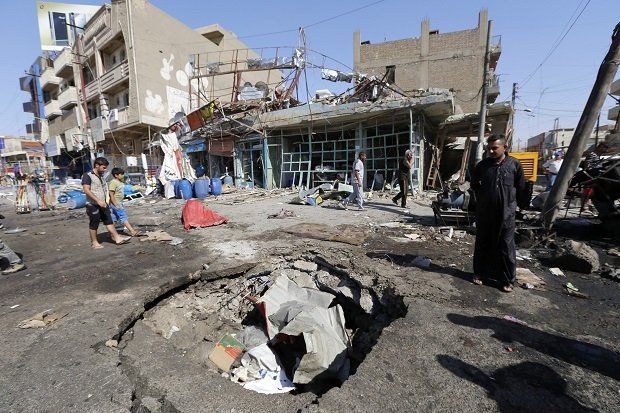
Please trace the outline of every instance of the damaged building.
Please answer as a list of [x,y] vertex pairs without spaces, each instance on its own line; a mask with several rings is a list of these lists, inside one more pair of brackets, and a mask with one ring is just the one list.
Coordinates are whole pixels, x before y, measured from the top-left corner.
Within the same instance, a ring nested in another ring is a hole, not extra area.
[[[206,175],[213,177],[229,175],[236,186],[256,186],[270,188],[299,186],[312,187],[325,183],[348,182],[352,164],[360,151],[367,152],[365,186],[377,190],[393,187],[400,161],[408,149],[413,150],[412,189],[422,190],[439,186],[439,177],[447,179],[457,172],[464,176],[463,157],[467,157],[479,129],[478,113],[483,75],[487,27],[487,12],[483,10],[479,16],[479,26],[474,29],[442,34],[429,30],[429,20],[422,22],[422,37],[373,45],[359,40],[359,32],[354,35],[354,73],[348,73],[312,63],[303,49],[272,48],[258,51],[260,59],[247,57],[242,50],[231,51],[229,56],[217,62],[215,55],[200,54],[192,58],[197,70],[208,73],[198,75],[196,79],[206,79],[208,84],[219,76],[227,75],[233,94],[229,103],[221,102],[189,88],[201,107],[211,102],[218,106],[217,113],[189,135],[178,137],[186,152],[205,151]],[[344,93],[335,95],[327,90],[320,90],[303,105],[294,98],[302,70],[321,69],[322,80],[352,82],[353,86]],[[510,102],[490,103],[486,132],[509,133],[513,111]],[[499,92],[495,70],[501,51],[500,43],[495,40],[490,48],[489,102],[494,102]],[[243,83],[239,78],[248,73],[266,72],[268,81],[261,84]],[[283,78],[269,72],[281,70]]]

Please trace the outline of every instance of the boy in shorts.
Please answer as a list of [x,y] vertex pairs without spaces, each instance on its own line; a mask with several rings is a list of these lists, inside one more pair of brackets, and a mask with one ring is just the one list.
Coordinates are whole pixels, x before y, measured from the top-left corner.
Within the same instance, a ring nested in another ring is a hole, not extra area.
[[114,226],[109,207],[109,192],[107,183],[104,179],[103,176],[109,164],[108,160],[102,157],[97,157],[94,162],[93,170],[84,174],[82,177],[83,192],[87,195],[86,212],[89,219],[89,230],[91,245],[93,249],[99,249],[104,247],[97,241],[97,229],[102,221],[110,233],[113,240],[118,246],[128,242],[130,238],[119,235]]
[[122,168],[114,167],[111,172],[114,179],[109,183],[110,203],[110,208],[112,215],[113,222],[120,222],[129,230],[132,237],[139,236],[142,234],[133,228],[133,226],[129,223],[127,214],[122,203],[124,196],[124,189],[125,185],[124,180],[124,175],[125,171]]

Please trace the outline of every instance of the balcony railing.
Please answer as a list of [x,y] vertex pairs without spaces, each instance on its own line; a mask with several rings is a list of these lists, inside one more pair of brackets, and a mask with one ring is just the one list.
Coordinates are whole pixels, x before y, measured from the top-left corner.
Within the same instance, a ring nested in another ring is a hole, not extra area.
[[65,78],[71,76],[73,72],[73,54],[71,49],[65,48],[61,53],[54,61],[54,67],[55,75],[59,77]]
[[84,51],[87,55],[94,50],[94,40],[96,39],[101,40],[111,34],[111,8],[106,5],[105,10],[101,11],[92,19],[86,25],[84,32]]
[[90,100],[99,95],[99,83],[98,79],[94,79],[96,80],[93,80],[85,86],[85,98],[86,100]]
[[98,79],[92,81],[86,85],[85,90],[86,99],[90,100],[100,93],[103,93],[118,85],[127,79],[129,75],[129,66],[127,60],[126,60],[111,68]]
[[47,119],[52,119],[54,118],[62,115],[62,110],[60,109],[58,100],[50,100],[49,102],[45,103],[44,108]]
[[40,77],[41,88],[44,90],[49,90],[54,88],[58,86],[61,80],[60,78],[56,76],[53,68],[48,68],[44,71],[43,71]]
[[127,78],[129,74],[129,68],[128,61],[126,60],[119,64],[109,69],[106,73],[101,76],[101,91],[104,92],[115,86]]
[[58,98],[59,108],[63,110],[69,109],[74,106],[78,104],[77,92],[76,87],[71,86],[60,93]]

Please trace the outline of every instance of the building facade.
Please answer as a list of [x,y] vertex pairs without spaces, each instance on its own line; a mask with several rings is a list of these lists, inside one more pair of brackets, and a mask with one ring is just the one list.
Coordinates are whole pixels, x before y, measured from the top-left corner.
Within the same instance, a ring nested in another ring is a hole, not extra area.
[[[374,44],[369,41],[361,41],[360,32],[354,32],[354,69],[358,72],[377,76],[407,92],[420,89],[437,88],[451,89],[455,92],[456,102],[465,113],[478,112],[480,107],[481,90],[484,66],[484,58],[487,36],[488,13],[483,9],[479,14],[478,24],[477,28],[440,34],[438,30],[431,30],[429,20],[422,20],[420,36]],[[499,84],[495,71],[501,52],[501,44],[498,39],[494,38],[490,48],[490,86],[488,92],[488,103],[494,102],[499,94]]]
[[[157,132],[188,112],[191,106],[190,81],[195,73],[190,57],[198,53],[223,51],[229,48],[247,47],[233,33],[216,25],[202,27],[195,30],[168,15],[145,0],[114,0],[109,4],[103,5],[86,24],[73,45],[47,58],[38,78],[44,110],[39,115],[47,121],[47,132],[41,138],[48,143],[49,154],[54,156],[69,152],[72,156],[88,154],[91,158],[105,155],[114,165],[127,166],[127,157],[134,157],[146,152],[149,165],[160,165],[160,151],[152,148],[153,139]],[[195,84],[195,89],[208,99],[219,98],[226,100],[231,91],[218,93],[226,87],[223,79],[221,85]],[[219,92],[211,97],[209,90]],[[251,79],[257,81],[257,75]]]
[[[550,158],[554,152],[561,150],[566,152],[572,140],[576,128],[557,128],[539,134],[527,140],[527,152],[538,152],[539,158],[544,159]],[[602,125],[597,129],[596,127],[588,139],[586,146],[587,150],[605,139],[606,135],[614,130],[614,125]]]

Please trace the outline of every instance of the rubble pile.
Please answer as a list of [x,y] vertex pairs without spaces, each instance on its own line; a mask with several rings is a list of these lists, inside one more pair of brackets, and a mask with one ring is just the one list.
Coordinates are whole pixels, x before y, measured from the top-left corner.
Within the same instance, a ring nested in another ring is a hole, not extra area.
[[191,347],[189,341],[213,343],[203,353],[202,361],[208,366],[215,365],[223,376],[247,389],[268,394],[302,391],[322,392],[339,385],[354,373],[376,341],[383,328],[396,318],[404,315],[406,310],[401,300],[384,292],[380,295],[356,282],[346,271],[330,269],[330,265],[319,258],[308,256],[274,258],[270,263],[262,263],[242,275],[200,282],[174,295],[145,318],[145,322],[164,337],[186,348]]
[[583,273],[589,273],[598,271],[600,267],[599,257],[595,250],[590,247],[585,243],[572,240],[567,240],[559,246],[553,259],[556,266],[562,269]]

